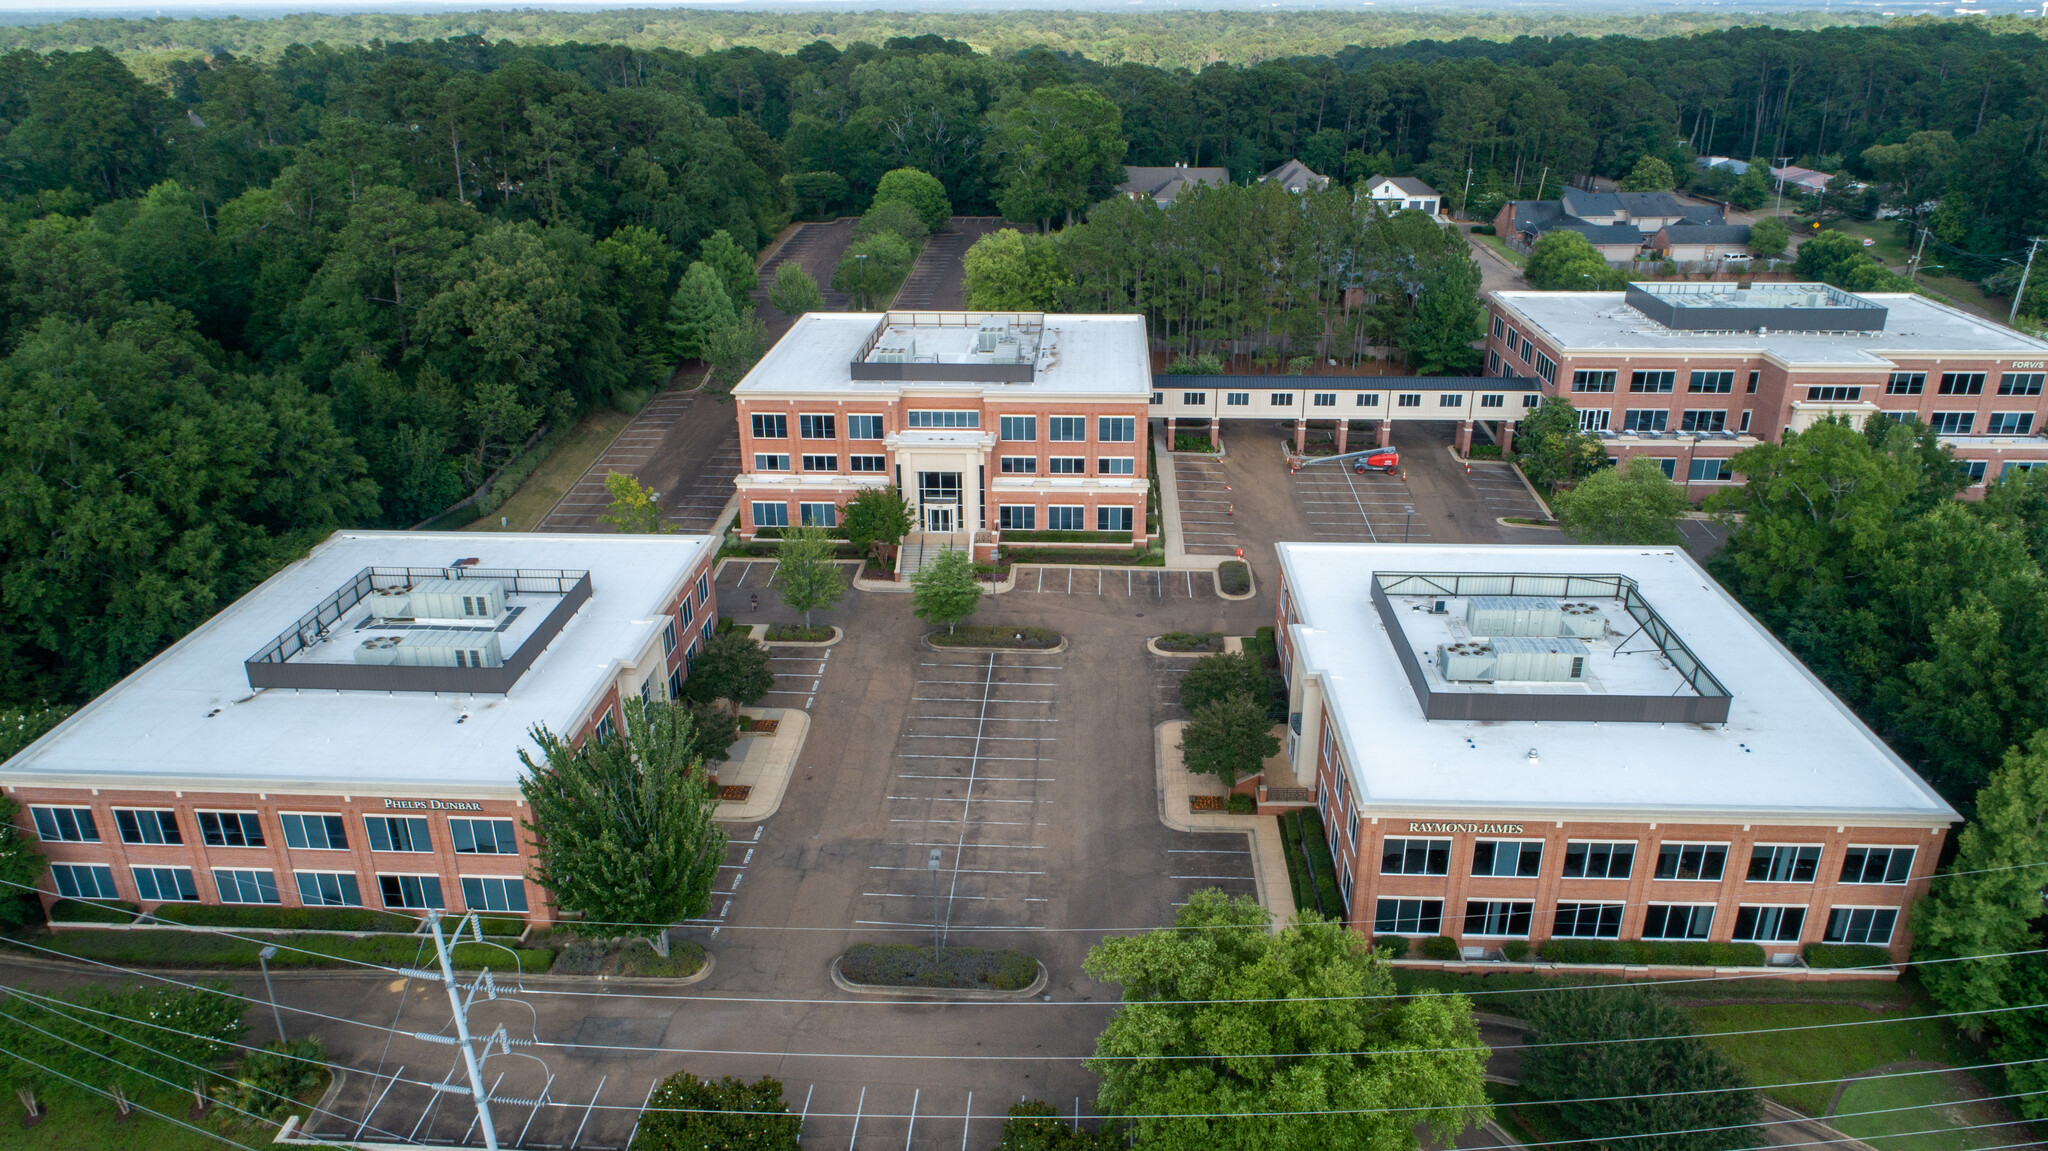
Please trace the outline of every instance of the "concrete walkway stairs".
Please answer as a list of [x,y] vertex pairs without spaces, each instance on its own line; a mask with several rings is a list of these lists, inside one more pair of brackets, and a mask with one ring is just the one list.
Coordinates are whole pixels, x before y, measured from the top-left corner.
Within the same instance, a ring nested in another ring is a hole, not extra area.
[[944,533],[914,532],[906,536],[898,551],[897,573],[900,579],[906,580],[936,560],[938,556],[948,551],[967,551],[973,537],[968,533]]

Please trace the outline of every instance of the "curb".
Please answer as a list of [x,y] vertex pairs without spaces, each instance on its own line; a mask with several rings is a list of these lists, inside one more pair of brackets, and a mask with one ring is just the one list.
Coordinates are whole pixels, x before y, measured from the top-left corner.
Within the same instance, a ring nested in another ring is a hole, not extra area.
[[1153,654],[1168,658],[1181,658],[1196,659],[1215,654],[1227,654],[1229,650],[1228,643],[1231,638],[1242,638],[1225,636],[1223,639],[1224,647],[1222,652],[1178,652],[1165,650],[1157,646],[1157,637],[1149,637],[1146,642],[1147,650]]
[[764,636],[761,640],[764,646],[773,647],[802,648],[828,648],[841,642],[845,636],[844,630],[836,625],[831,625],[833,636],[830,640],[818,641],[768,640]]
[[1257,598],[1257,589],[1255,575],[1248,561],[1235,559],[1235,557],[1225,557],[1224,562],[1239,562],[1244,563],[1249,590],[1241,594],[1226,593],[1221,587],[1220,562],[1212,575],[1214,582],[1213,591],[1222,599],[1232,601],[1242,601]]
[[992,647],[957,645],[938,645],[931,642],[928,633],[919,640],[928,649],[936,652],[1013,653],[1050,655],[1062,653],[1068,650],[1069,641],[1063,634],[1057,646],[1049,648],[1023,647]]
[[1547,502],[1541,496],[1521,468],[1518,463],[1510,463],[1509,465],[1518,479],[1520,479],[1528,493],[1542,511],[1545,517],[1555,520],[1556,516],[1554,511]]
[[1020,991],[1000,991],[971,989],[907,988],[857,983],[846,978],[840,970],[840,957],[835,957],[830,966],[830,976],[835,986],[848,993],[891,998],[969,1002],[999,1002],[1032,998],[1041,993],[1049,981],[1049,972],[1042,961],[1037,961],[1038,975],[1030,985]]
[[[780,724],[798,725],[799,720],[803,731],[795,736],[796,745],[786,764],[768,768],[745,801],[720,801],[711,816],[715,822],[739,824],[758,823],[775,815],[784,800],[809,734],[810,716],[800,708],[758,709],[777,712],[778,731],[770,740],[780,740],[784,729]],[[754,797],[772,789],[772,803]]]
[[1555,523],[1537,524],[1513,523],[1505,517],[1496,517],[1496,523],[1504,527],[1515,529],[1546,530],[1561,531],[1561,526]]

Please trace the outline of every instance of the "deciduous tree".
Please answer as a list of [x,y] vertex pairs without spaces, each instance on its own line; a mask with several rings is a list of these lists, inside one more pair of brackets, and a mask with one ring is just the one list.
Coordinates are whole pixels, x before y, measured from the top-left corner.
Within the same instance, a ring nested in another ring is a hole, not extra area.
[[1621,192],[1646,192],[1669,191],[1674,187],[1675,177],[1669,164],[1656,156],[1646,154],[1639,158],[1632,169],[1617,185]]
[[929,232],[942,231],[949,226],[952,208],[945,186],[934,176],[914,168],[898,168],[885,173],[877,184],[874,198],[875,202],[899,201],[907,204],[917,211]]
[[1614,290],[1627,286],[1626,274],[1608,264],[1604,256],[1579,232],[1559,228],[1543,234],[1534,245],[1522,274],[1530,285],[1540,290],[1578,291],[1599,290]]
[[629,534],[649,534],[674,532],[676,527],[662,522],[662,514],[654,493],[634,477],[613,471],[606,474],[605,485],[610,498],[607,510],[599,516],[600,521],[611,525],[619,532]]
[[1194,708],[1182,735],[1183,764],[1190,772],[1217,776],[1227,788],[1235,786],[1239,779],[1260,773],[1264,760],[1280,752],[1280,740],[1271,734],[1272,725],[1262,698],[1241,690]]
[[983,236],[969,249],[964,259],[964,274],[968,305],[971,309],[1001,311],[1046,311],[1058,308],[1063,290],[1072,284],[1072,277],[1063,266],[1053,236],[1025,235],[1013,229],[1002,229]]
[[1091,87],[1041,87],[991,112],[988,154],[1000,187],[997,204],[1008,219],[1044,225],[1058,215],[1071,224],[1074,213],[1102,195],[1123,178],[1122,162],[1128,145],[1122,135],[1122,115],[1116,105]]
[[756,704],[774,685],[767,650],[743,629],[729,628],[711,636],[693,663],[683,688],[684,698],[706,703],[727,699],[736,707]]
[[1532,483],[1547,489],[1584,477],[1603,464],[1605,454],[1598,438],[1580,429],[1578,413],[1568,400],[1558,397],[1548,397],[1532,412],[1523,418],[1514,441],[1515,459]]
[[779,582],[778,591],[785,605],[804,614],[805,627],[810,627],[812,611],[830,608],[846,593],[847,585],[835,559],[836,542],[822,526],[801,526],[786,530],[778,552],[776,578]]
[[793,317],[821,309],[823,304],[822,294],[815,279],[795,260],[786,260],[777,267],[773,283],[768,293],[769,303],[786,315]]
[[870,554],[879,546],[896,547],[914,525],[914,510],[895,485],[875,488],[863,488],[841,506],[839,518],[850,542],[863,554]]
[[1645,456],[1628,460],[1625,467],[1601,469],[1581,480],[1573,489],[1558,494],[1552,501],[1563,531],[1579,542],[1591,544],[1671,545],[1683,543],[1677,525],[1681,516],[1691,508],[1684,489],[1665,476],[1658,461]]
[[975,611],[983,592],[975,574],[972,559],[965,551],[948,549],[911,576],[914,615],[936,625],[945,625],[949,631]]

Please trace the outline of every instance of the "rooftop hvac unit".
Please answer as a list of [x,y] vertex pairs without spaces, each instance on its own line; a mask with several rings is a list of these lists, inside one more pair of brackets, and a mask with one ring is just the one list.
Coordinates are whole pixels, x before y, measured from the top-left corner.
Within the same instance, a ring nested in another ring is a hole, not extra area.
[[1474,596],[1469,600],[1466,621],[1468,629],[1473,635],[1492,637],[1538,636],[1553,637],[1563,633],[1562,614],[1557,600],[1546,597],[1526,596]]
[[1508,637],[1492,640],[1489,645],[1495,658],[1493,679],[1501,681],[1557,682],[1583,680],[1589,649],[1578,639],[1550,637]]
[[1487,643],[1469,641],[1438,646],[1437,662],[1440,673],[1445,680],[1451,682],[1490,682],[1495,679],[1497,661],[1494,649]]
[[497,632],[425,629],[403,635],[372,636],[364,640],[354,652],[354,663],[369,666],[442,667],[500,667],[504,662]]
[[370,616],[376,619],[411,619],[410,588],[402,588],[384,592],[374,592],[363,597]]
[[998,343],[1009,337],[1009,323],[1007,319],[996,317],[984,318],[977,329],[975,346],[977,351],[986,353],[994,351]]
[[1561,606],[1563,636],[1584,639],[1602,639],[1606,633],[1606,624],[1604,615],[1595,605],[1586,603],[1566,603]]
[[411,616],[416,619],[483,621],[495,620],[504,614],[507,590],[503,582],[496,580],[436,580],[424,582],[414,588],[410,594]]
[[908,363],[913,362],[916,352],[915,338],[908,335],[891,335],[877,343],[870,362],[881,363]]
[[1440,615],[1448,614],[1450,609],[1450,601],[1445,598],[1436,598],[1431,601],[1429,613]]

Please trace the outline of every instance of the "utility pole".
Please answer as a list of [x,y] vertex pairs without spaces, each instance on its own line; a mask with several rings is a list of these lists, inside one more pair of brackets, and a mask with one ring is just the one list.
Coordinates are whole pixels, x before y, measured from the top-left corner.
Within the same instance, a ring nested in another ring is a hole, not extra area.
[[1468,165],[1467,176],[1461,198],[1461,205],[1460,210],[1465,212],[1468,218],[1470,217],[1469,206],[1469,187],[1475,170]]
[[1547,178],[1548,165],[1543,168],[1539,181],[1539,187],[1536,199],[1540,201],[1542,198],[1542,194]]
[[[446,989],[456,1029],[455,1038],[416,1031],[415,1037],[425,1041],[460,1047],[470,1085],[467,1093],[454,1084],[433,1084],[435,1090],[447,1093],[471,1095],[488,1151],[499,1151],[487,1093],[484,1089],[480,1065],[468,1027],[467,1008],[478,987],[485,988],[489,998],[496,999],[496,990],[487,969],[469,989],[469,1000],[458,994],[458,986],[453,972],[449,945],[441,929],[440,917],[437,912],[428,919],[439,960],[439,973],[401,968],[401,973],[409,977],[441,982]],[[464,927],[473,927],[480,943],[482,938],[476,915],[472,913],[457,924],[458,936]],[[494,1034],[486,1043],[486,1055],[498,1036]]]
[[2016,321],[2016,313],[2024,294],[2035,254],[2042,239],[2038,237],[2030,240],[2030,247],[2028,256],[2021,280],[2014,296],[2012,307],[2009,312],[2008,325],[2011,326]]
[[1915,280],[1917,276],[1917,271],[1920,265],[1921,257],[1928,232],[1928,228],[1922,227],[1914,253],[1909,262],[1908,276],[1909,280]]

